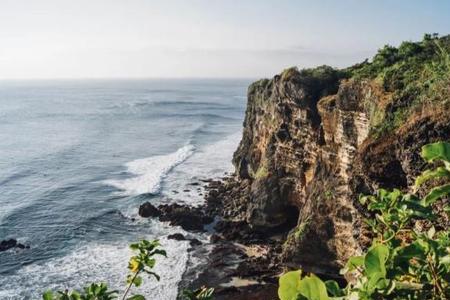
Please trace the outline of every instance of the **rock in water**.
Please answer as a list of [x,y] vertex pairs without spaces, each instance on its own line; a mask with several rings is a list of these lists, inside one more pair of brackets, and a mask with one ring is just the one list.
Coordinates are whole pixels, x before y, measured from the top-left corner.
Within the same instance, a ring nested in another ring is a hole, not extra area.
[[183,234],[179,233],[175,233],[175,234],[168,235],[167,239],[168,238],[169,239],[178,240],[178,241],[182,240],[186,240],[186,238]]
[[4,240],[0,242],[0,252],[8,250],[14,248],[23,249],[28,248],[30,247],[23,244],[17,242],[17,240],[13,239],[7,239],[9,240]]
[[181,226],[184,230],[193,231],[200,231],[204,230],[204,225],[211,223],[213,220],[213,218],[205,213],[202,208],[189,207],[184,205],[174,204],[164,205],[159,206],[159,209],[162,213],[160,217],[160,221],[168,221],[172,225]]
[[150,203],[148,202],[146,202],[141,205],[140,205],[138,213],[140,216],[145,218],[152,217],[159,217],[161,214],[160,210]]

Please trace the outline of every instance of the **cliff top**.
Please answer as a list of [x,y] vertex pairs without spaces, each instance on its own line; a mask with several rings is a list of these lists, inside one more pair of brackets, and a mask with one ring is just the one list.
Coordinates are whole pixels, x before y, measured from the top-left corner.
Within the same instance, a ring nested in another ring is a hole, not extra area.
[[[388,103],[383,103],[382,107],[376,107],[377,122],[370,128],[371,135],[380,136],[398,128],[408,120],[410,116],[427,110],[440,111],[445,110],[450,104],[450,35],[440,37],[436,34],[425,34],[423,40],[416,42],[405,41],[398,47],[387,45],[378,50],[377,54],[371,59],[344,69],[336,69],[325,65],[314,68],[298,69],[294,67],[285,70],[273,79],[284,81],[294,81],[303,83],[317,88],[320,94],[315,95],[319,98],[336,93],[341,80],[368,82],[377,87],[389,97]],[[273,80],[263,79],[256,82],[249,87],[249,93],[257,87],[264,87],[270,84]]]

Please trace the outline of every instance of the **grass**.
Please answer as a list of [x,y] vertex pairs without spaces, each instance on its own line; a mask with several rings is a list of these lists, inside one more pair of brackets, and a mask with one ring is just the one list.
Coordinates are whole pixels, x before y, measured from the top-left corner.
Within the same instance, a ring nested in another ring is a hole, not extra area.
[[392,93],[392,100],[384,111],[377,107],[369,107],[369,112],[371,119],[371,135],[380,136],[398,128],[408,119],[411,114],[419,108],[424,106],[448,103],[450,99],[450,36],[440,37],[433,35],[425,35],[423,40],[419,42],[404,42],[397,48],[390,46],[386,46],[379,50],[371,62],[366,61],[352,67],[347,70],[355,80],[373,80],[379,82],[387,93]]
[[269,173],[267,163],[268,165],[267,160],[263,160],[263,161],[260,165],[258,169],[254,175],[255,180],[256,179],[259,179],[268,177]]

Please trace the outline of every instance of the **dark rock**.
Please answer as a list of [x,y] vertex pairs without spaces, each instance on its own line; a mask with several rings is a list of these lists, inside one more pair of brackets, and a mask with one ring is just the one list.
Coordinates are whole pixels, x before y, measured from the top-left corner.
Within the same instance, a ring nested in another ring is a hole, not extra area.
[[13,239],[8,239],[10,240],[4,240],[0,242],[0,251],[5,251],[9,249],[13,248],[17,246],[17,240]]
[[195,238],[191,239],[190,240],[190,246],[193,247],[197,246],[202,245],[202,242],[199,240]]
[[146,202],[141,205],[140,205],[138,213],[140,216],[145,218],[152,217],[157,217],[161,215],[161,214],[160,210],[150,203],[148,202]]
[[175,233],[175,234],[168,235],[168,239],[178,240],[179,241],[183,241],[187,240],[190,242],[190,246],[193,247],[197,246],[202,245],[202,242],[195,238],[191,239],[186,238],[183,234],[179,233]]
[[168,237],[168,239],[179,240],[179,241],[182,240],[186,240],[186,238],[183,234],[179,233],[175,233],[175,234],[168,235],[167,239]]
[[22,249],[31,248],[27,245],[25,245],[18,242],[14,239],[7,239],[9,240],[4,240],[0,242],[0,252],[15,248]]
[[200,231],[204,230],[204,225],[211,223],[214,219],[210,216],[206,215],[202,208],[189,207],[184,205],[174,204],[168,205],[162,205],[158,207],[162,214],[159,216],[160,221],[165,221],[170,222],[171,225],[181,226],[184,230],[191,231]]
[[221,239],[222,241],[222,237],[221,236],[217,234],[213,234],[212,236],[211,234],[210,241],[212,243],[216,243],[220,241]]

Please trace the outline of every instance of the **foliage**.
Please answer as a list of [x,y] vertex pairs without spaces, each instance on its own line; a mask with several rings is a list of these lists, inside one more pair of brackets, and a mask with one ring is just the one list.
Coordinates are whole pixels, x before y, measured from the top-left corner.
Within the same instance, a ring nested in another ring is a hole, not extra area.
[[349,76],[348,72],[336,69],[326,65],[322,65],[314,68],[309,68],[303,69],[299,71],[299,77],[303,84],[307,85],[310,88],[313,98],[318,99],[329,95],[334,94],[338,91],[340,80]]
[[51,291],[48,291],[43,294],[43,299],[46,300],[108,300],[117,299],[118,290],[109,291],[107,285],[103,283],[97,284],[92,282],[92,284],[84,288],[82,292],[75,291],[58,291],[55,293]]
[[[353,278],[347,282],[347,287],[342,288],[334,281],[323,281],[314,275],[304,276],[300,270],[287,273],[280,277],[279,296],[281,300],[315,300],[340,299],[344,300],[359,299],[450,299],[450,232],[448,228],[437,231],[433,225],[435,217],[431,207],[439,199],[450,195],[450,184],[444,184],[431,189],[426,196],[421,199],[415,195],[405,194],[395,188],[393,191],[379,190],[375,195],[363,196],[359,199],[375,217],[366,221],[374,235],[371,247],[363,255],[351,257],[341,272],[347,278]],[[423,172],[416,180],[417,187],[427,182],[438,179],[450,181],[450,143],[440,142],[423,146],[421,155],[427,162],[440,164],[436,168]],[[425,220],[430,225],[426,230],[417,230],[413,224],[418,220]]]
[[[165,257],[167,256],[166,251],[160,248],[160,244],[158,240],[151,241],[143,240],[138,243],[131,244],[130,247],[133,250],[138,252],[137,255],[132,256],[129,261],[128,268],[131,273],[127,277],[127,283],[128,285],[123,297],[124,300],[132,285],[139,287],[142,283],[142,278],[138,275],[143,272],[154,277],[159,281],[160,277],[154,272],[152,270],[156,262],[155,255],[161,255]],[[138,298],[130,298],[133,300],[138,300]]]
[[[142,284],[142,278],[138,275],[143,272],[155,277],[158,281],[160,279],[158,275],[152,271],[156,261],[154,257],[156,255],[166,256],[166,252],[160,248],[160,244],[158,240],[151,241],[143,240],[138,243],[131,244],[130,247],[132,250],[137,251],[137,254],[131,257],[128,266],[131,274],[127,276],[127,287],[121,299],[124,300],[145,300],[145,297],[141,295],[134,295],[127,298],[128,293],[133,285],[137,287]],[[70,291],[58,291],[55,293],[52,291],[46,291],[43,295],[43,300],[108,300],[117,299],[119,291],[115,290],[110,291],[105,283],[95,284],[97,283],[93,283],[84,288],[82,292],[76,290]]]
[[367,61],[347,69],[351,76],[357,80],[376,80],[381,83],[386,92],[392,94],[392,101],[386,109],[382,122],[377,121],[371,132],[378,136],[397,128],[402,125],[413,112],[420,110],[424,110],[433,105],[447,105],[450,98],[450,36],[440,37],[436,34],[426,34],[421,42],[404,42],[397,48],[387,45],[380,49],[371,62]]
[[268,177],[269,175],[268,161],[267,160],[263,160],[263,161],[260,165],[256,172],[255,171],[254,178],[256,179],[260,179]]
[[189,290],[183,290],[182,297],[183,300],[212,300],[214,299],[213,294],[215,289],[203,287],[201,288],[193,291]]
[[336,93],[339,87],[340,80],[348,77],[352,74],[346,70],[341,70],[325,65],[324,65],[313,68],[307,68],[299,70],[295,67],[285,69],[280,75],[281,81],[295,81],[307,86],[311,94],[310,96],[314,99],[318,99]]

